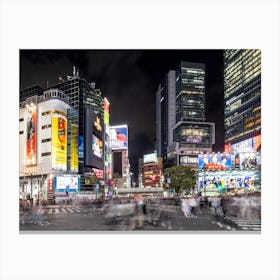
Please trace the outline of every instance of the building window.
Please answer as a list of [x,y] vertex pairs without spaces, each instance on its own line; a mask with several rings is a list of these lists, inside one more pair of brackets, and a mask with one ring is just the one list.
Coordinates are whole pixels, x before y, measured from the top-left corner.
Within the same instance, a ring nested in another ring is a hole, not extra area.
[[24,131],[20,131],[19,134],[24,134]]
[[51,124],[46,125],[42,126],[42,129],[50,128],[51,126]]
[[48,139],[42,139],[42,143],[49,142],[51,141],[51,138],[46,138]]
[[56,113],[61,114],[65,116],[66,116],[65,112],[58,110],[51,110],[49,111],[43,112],[42,115],[43,116],[50,114]]
[[20,122],[24,121],[24,118],[20,118],[19,121]]
[[50,156],[51,154],[51,152],[45,152],[47,153],[43,153],[41,154],[42,158],[44,156]]

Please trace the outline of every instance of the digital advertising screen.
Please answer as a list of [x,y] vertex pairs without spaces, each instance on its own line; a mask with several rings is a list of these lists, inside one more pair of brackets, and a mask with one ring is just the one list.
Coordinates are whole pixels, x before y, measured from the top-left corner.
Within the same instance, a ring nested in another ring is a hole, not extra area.
[[53,118],[52,116],[52,168],[55,168],[65,170],[67,169],[67,120],[61,117],[54,116]]
[[79,157],[82,157],[83,159],[84,155],[84,138],[83,136],[79,136],[78,141],[78,153]]
[[31,106],[29,107],[28,108],[27,127],[27,145],[26,154],[27,166],[32,166],[36,165],[37,161],[37,148],[36,144],[37,140],[37,128],[36,130],[37,124],[37,115],[36,106]]
[[231,149],[232,153],[236,154],[237,153],[246,153],[259,152],[261,147],[261,135],[258,135],[251,138],[245,140],[231,145]]
[[104,123],[107,127],[109,124],[109,109],[110,105],[109,101],[105,98],[104,99]]
[[252,169],[259,168],[261,163],[260,154],[258,153],[240,153],[239,156],[240,160],[240,164],[239,168],[242,169]]
[[93,155],[99,157],[97,158],[102,158],[103,150],[103,148],[102,141],[94,135],[92,137],[92,147]]
[[112,150],[127,149],[128,147],[128,130],[127,126],[122,126],[116,127],[116,126],[110,128],[111,138],[111,148]]
[[86,166],[89,167],[102,169],[103,167],[102,156],[103,158],[103,146],[102,137],[103,125],[100,119],[94,112],[92,108],[86,108],[85,111],[85,127],[84,150],[85,154],[84,155],[84,161]]
[[231,168],[231,156],[230,154],[222,153],[214,153],[210,154],[200,154],[198,157],[198,169],[200,170],[205,168],[207,170],[227,170]]
[[198,143],[202,142],[203,138],[202,136],[194,135],[188,135],[190,136],[186,136],[186,142],[194,143]]
[[72,192],[80,191],[80,178],[79,176],[67,175],[63,175],[59,176],[59,175],[54,177],[54,191],[57,192],[63,192],[67,191]]

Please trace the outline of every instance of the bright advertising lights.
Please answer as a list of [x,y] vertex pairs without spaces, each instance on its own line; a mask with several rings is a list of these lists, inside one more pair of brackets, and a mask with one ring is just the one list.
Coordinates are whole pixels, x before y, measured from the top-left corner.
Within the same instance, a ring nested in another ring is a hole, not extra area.
[[111,126],[110,129],[111,145],[111,149],[113,150],[128,149],[128,129],[127,125],[122,125],[120,126]]
[[231,156],[230,154],[222,153],[214,153],[210,154],[200,154],[198,157],[198,169],[200,170],[205,168],[207,170],[227,170],[231,168]]
[[36,106],[34,105],[32,106],[28,106],[28,110],[27,127],[27,147],[26,152],[27,166],[32,166],[36,165],[37,161],[37,148],[36,144],[37,140],[37,128],[36,130],[37,124],[37,113]]
[[63,192],[67,190],[67,191],[71,192],[80,191],[80,180],[79,176],[67,175],[59,175],[55,177],[54,184],[54,188],[56,192]]
[[52,116],[52,168],[64,170],[68,169],[67,168],[67,120],[61,117],[54,116],[53,118]]

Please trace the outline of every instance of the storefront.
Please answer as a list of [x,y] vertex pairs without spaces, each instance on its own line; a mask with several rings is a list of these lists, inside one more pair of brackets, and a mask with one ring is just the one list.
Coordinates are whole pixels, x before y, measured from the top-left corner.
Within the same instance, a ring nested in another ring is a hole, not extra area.
[[33,204],[38,203],[38,201],[45,200],[47,199],[47,175],[40,175],[38,176],[31,176],[21,177],[20,180],[19,196],[20,200],[24,201],[27,200],[33,200]]

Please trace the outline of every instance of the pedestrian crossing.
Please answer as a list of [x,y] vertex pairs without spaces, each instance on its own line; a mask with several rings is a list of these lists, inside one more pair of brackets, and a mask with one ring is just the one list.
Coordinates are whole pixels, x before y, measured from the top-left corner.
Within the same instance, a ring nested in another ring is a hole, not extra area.
[[240,228],[243,230],[260,231],[261,231],[261,220],[259,219],[241,218],[233,217],[227,217],[225,218],[231,221],[235,224]]
[[48,215],[61,214],[77,213],[80,214],[97,214],[102,212],[102,210],[93,208],[85,208],[77,206],[73,206],[69,207],[70,206],[64,206],[66,207],[52,208],[47,208],[45,211]]

